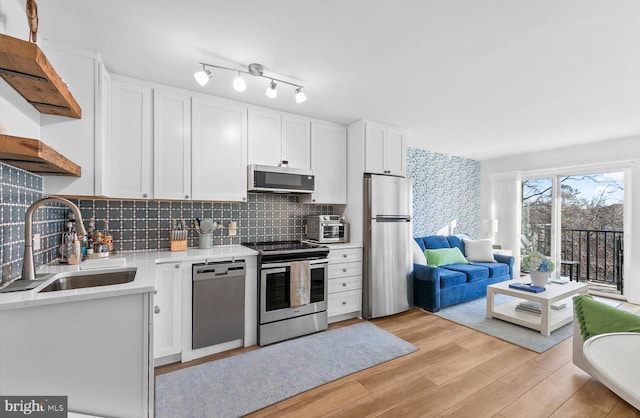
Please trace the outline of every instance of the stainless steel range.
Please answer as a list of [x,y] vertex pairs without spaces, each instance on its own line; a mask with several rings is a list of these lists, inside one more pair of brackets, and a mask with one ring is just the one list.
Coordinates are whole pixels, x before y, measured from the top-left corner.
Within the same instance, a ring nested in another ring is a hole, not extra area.
[[[258,251],[258,275],[257,279],[259,307],[258,312],[258,344],[262,346],[327,329],[327,296],[328,258],[329,248],[321,245],[296,241],[245,243],[243,245]],[[298,288],[306,289],[306,298],[299,300]]]

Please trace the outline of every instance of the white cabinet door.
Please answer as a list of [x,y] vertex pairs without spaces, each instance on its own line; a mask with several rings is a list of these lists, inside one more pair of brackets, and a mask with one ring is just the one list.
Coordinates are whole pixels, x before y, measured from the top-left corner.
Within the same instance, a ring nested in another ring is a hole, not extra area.
[[315,192],[310,195],[301,196],[301,201],[305,203],[328,204],[347,204],[347,154],[346,127],[322,122],[314,121],[311,124],[311,168],[314,172],[315,178]]
[[365,159],[365,172],[369,173],[384,174],[385,172],[385,153],[386,131],[385,127],[380,125],[370,123],[366,123],[365,128],[365,141],[364,145]]
[[288,161],[288,166],[294,168],[311,169],[311,158],[310,119],[288,115],[282,115],[282,160]]
[[368,173],[404,176],[406,172],[405,143],[404,132],[400,129],[369,122],[365,122],[365,137],[364,141],[365,163],[364,171]]
[[120,198],[152,198],[152,157],[151,148],[152,138],[151,134],[152,114],[152,88],[141,86],[114,79],[112,83],[111,136],[109,147],[109,196]]
[[197,200],[236,201],[246,201],[247,193],[247,112],[246,107],[209,99],[193,98],[192,105],[192,199]]
[[98,107],[96,110],[96,145],[95,168],[95,195],[100,196],[107,196],[109,185],[109,143],[111,139],[110,128],[111,130],[111,91],[112,87],[111,78],[104,65],[100,62],[99,69],[99,81],[98,92],[99,90]]
[[184,270],[190,268],[190,264],[184,263],[169,263],[165,264],[157,264],[155,273],[157,293],[154,296],[154,358],[156,359],[171,355],[181,353],[181,321],[182,307],[181,302],[182,276]]
[[387,132],[387,138],[385,150],[385,170],[387,170],[389,174],[400,176],[405,176],[406,171],[405,164],[406,159],[405,154],[405,143],[404,134],[402,130],[394,128],[389,128]]
[[[97,119],[96,95],[99,94],[97,77],[100,63],[97,54],[87,51],[82,51],[56,44],[50,45],[45,42],[42,47],[49,60],[60,75],[69,86],[70,90],[82,109],[82,119],[73,119],[45,114],[39,115],[37,123],[41,125],[40,135],[43,142],[81,167],[81,177],[59,176],[43,176],[43,189],[46,194],[54,194],[92,196],[96,194],[94,177],[95,145],[97,131],[96,126]],[[12,120],[6,120],[11,124]]]
[[153,141],[154,169],[154,199],[170,199],[174,200],[189,199],[191,192],[191,97],[164,90],[154,89],[154,101],[153,118],[154,122]]
[[281,139],[282,135],[281,114],[276,112],[271,112],[264,110],[251,108],[249,112],[248,122],[249,126],[248,160],[250,164],[255,164],[272,166],[276,166],[282,161],[282,143]]

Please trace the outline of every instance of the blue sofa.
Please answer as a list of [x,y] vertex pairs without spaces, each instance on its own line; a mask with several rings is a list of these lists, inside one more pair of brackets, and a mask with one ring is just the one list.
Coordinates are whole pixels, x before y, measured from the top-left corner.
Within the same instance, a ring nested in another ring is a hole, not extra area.
[[[494,254],[496,263],[486,262],[473,262],[469,264],[454,264],[437,267],[432,267],[414,263],[413,281],[414,285],[414,305],[435,313],[444,307],[478,298],[486,294],[486,286],[514,278],[514,257]],[[414,238],[421,250],[458,247],[464,256],[465,250],[462,236],[454,235],[446,236],[434,235],[425,237]]]

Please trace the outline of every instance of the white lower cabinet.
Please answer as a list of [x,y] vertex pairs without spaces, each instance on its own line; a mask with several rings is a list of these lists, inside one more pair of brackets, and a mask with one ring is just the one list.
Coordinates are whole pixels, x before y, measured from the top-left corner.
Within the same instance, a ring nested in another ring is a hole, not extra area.
[[331,248],[329,255],[328,282],[328,319],[330,323],[354,317],[361,316],[362,288],[362,247],[346,247],[342,246],[337,248]]
[[182,296],[181,292],[183,277],[191,275],[191,264],[184,262],[175,262],[173,263],[158,264],[155,269],[156,285],[157,290],[154,296],[153,318],[154,326],[154,357],[156,366],[165,363],[161,359],[166,359],[168,363],[176,359],[166,357],[177,355],[181,352],[182,332]]

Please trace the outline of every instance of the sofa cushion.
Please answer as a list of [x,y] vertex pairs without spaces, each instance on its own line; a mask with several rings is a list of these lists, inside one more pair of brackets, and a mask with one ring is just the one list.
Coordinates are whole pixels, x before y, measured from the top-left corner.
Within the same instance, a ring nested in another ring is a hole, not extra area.
[[444,268],[464,273],[467,277],[467,281],[470,282],[485,279],[489,277],[489,269],[483,266],[471,264],[455,264],[451,265],[448,265]]
[[462,240],[464,244],[464,252],[465,256],[469,261],[474,262],[483,262],[488,263],[495,262],[493,254],[492,242],[490,239],[472,240],[464,238]]
[[447,269],[448,268],[439,268],[440,274],[440,288],[447,288],[466,283],[467,279],[466,275],[463,273]]
[[461,252],[458,248],[440,248],[438,249],[426,249],[425,253],[427,260],[428,266],[437,267],[453,264],[467,264],[468,262]]
[[489,277],[507,276],[510,274],[509,270],[509,266],[506,264],[494,262],[484,263],[476,262],[472,262],[472,265],[476,265],[488,268],[489,273]]
[[451,247],[446,237],[441,235],[435,235],[431,236],[423,237],[423,242],[426,249],[452,248]]
[[417,241],[413,240],[412,246],[413,252],[413,263],[416,264],[423,265],[427,266],[427,262],[425,254],[423,249],[421,249]]
[[446,237],[450,247],[454,248],[455,247],[459,248],[466,258],[466,255],[465,248],[463,243],[463,239],[469,237],[466,235],[450,235]]

